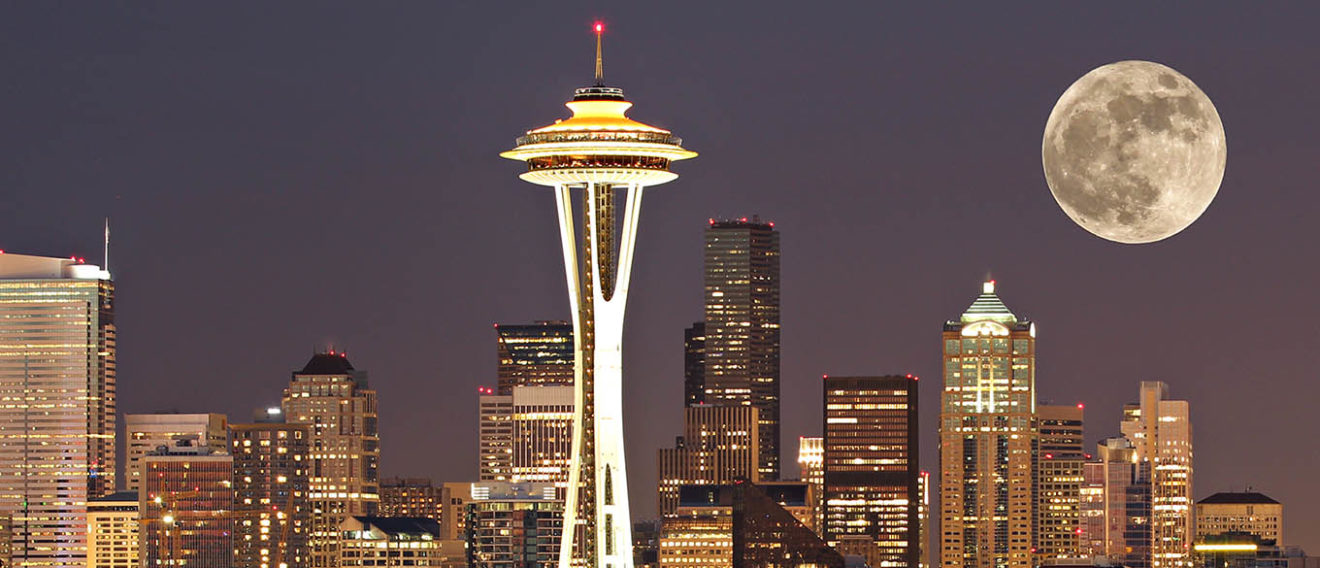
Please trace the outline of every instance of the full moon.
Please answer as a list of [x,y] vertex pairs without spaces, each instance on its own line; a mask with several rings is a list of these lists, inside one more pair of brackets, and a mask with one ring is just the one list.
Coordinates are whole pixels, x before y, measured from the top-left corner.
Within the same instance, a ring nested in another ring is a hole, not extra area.
[[1218,192],[1226,166],[1226,141],[1222,122],[1212,102],[1190,79],[1165,65],[1143,61],[1123,61],[1096,68],[1073,83],[1058,100],[1047,121],[1042,146],[1044,174],[1051,193],[1068,216],[1086,230],[1105,239],[1128,244],[1150,243],[1164,239],[1184,230],[1204,212]]

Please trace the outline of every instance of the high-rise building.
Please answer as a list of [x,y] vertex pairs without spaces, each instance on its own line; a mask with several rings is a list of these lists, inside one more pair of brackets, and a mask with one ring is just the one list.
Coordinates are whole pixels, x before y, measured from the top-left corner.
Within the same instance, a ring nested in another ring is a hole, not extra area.
[[865,557],[870,565],[903,568],[918,568],[920,553],[920,471],[918,455],[918,379],[911,375],[849,377],[827,376],[823,379],[824,401],[824,541]]
[[922,471],[920,477],[920,484],[919,527],[919,568],[927,568],[931,566],[929,555],[930,523],[930,472]]
[[801,481],[808,483],[813,487],[813,509],[814,521],[811,525],[818,535],[823,534],[824,522],[823,512],[824,508],[824,438],[802,436],[799,440],[799,449],[798,460]]
[[553,566],[558,562],[565,503],[557,496],[558,489],[553,484],[490,482],[474,484],[467,515],[468,564],[474,567],[506,568],[541,567]]
[[706,363],[705,348],[705,322],[695,322],[692,326],[684,330],[684,399],[687,406],[705,403],[705,367]]
[[478,448],[479,452],[478,479],[482,481],[510,481],[512,474],[513,446],[513,434],[512,415],[513,399],[512,394],[496,394],[496,390],[488,387],[478,387]]
[[234,568],[307,568],[310,560],[311,507],[309,481],[310,425],[276,422],[229,425],[230,452],[233,459],[234,523]]
[[1139,402],[1125,405],[1121,432],[1133,443],[1138,479],[1149,487],[1150,522],[1149,559],[1151,568],[1185,568],[1193,565],[1192,546],[1194,539],[1194,511],[1192,506],[1193,454],[1189,407],[1187,401],[1167,400],[1167,385],[1161,382],[1142,381]]
[[389,518],[354,515],[346,518],[341,525],[340,554],[334,565],[338,568],[378,567],[387,566],[442,567],[438,522],[428,518],[398,517]]
[[86,567],[87,500],[113,493],[116,485],[116,327],[114,321],[114,285],[108,272],[78,259],[64,259],[0,253],[0,396],[6,402],[0,406],[0,516],[11,519],[10,544],[14,565],[62,568]]
[[1265,541],[1271,541],[1278,545],[1283,545],[1283,504],[1261,493],[1248,490],[1243,492],[1220,492],[1198,501],[1195,506],[1195,517],[1196,539],[1198,543],[1209,536],[1230,533],[1243,533],[1256,536]]
[[186,438],[196,440],[197,444],[224,450],[227,446],[227,417],[223,414],[199,414],[160,413],[156,414],[126,414],[126,447],[125,488],[130,491],[138,491],[141,483],[141,463],[142,457],[162,446],[168,447],[174,445],[175,440]]
[[573,326],[567,321],[539,321],[534,324],[526,325],[497,324],[497,394],[509,395],[515,386],[572,386],[574,378],[574,349]]
[[87,568],[140,568],[139,493],[125,491],[89,500],[87,504],[88,514],[87,543]]
[[741,568],[779,567],[784,568],[843,568],[844,558],[821,539],[804,521],[813,518],[809,501],[810,485],[802,482],[790,482],[759,484],[740,481],[732,484],[687,486],[680,489],[680,503],[675,515],[663,519],[659,547],[659,566],[663,568],[718,567]]
[[[524,181],[554,188],[573,320],[575,351],[575,404],[573,453],[559,567],[574,565],[631,568],[633,557],[622,426],[622,332],[643,190],[677,178],[669,169],[670,162],[695,157],[670,131],[643,124],[624,116],[632,104],[625,99],[622,89],[604,86],[601,52],[601,24],[596,25],[596,80],[593,86],[578,89],[568,105],[574,116],[527,132],[503,157],[526,162],[528,170],[520,176]],[[575,201],[573,192],[580,187],[583,198]]]
[[379,507],[379,517],[406,517],[429,518],[440,522],[444,515],[445,505],[450,499],[450,491],[446,486],[433,484],[432,480],[427,478],[386,478],[381,481],[381,497]]
[[484,481],[506,481],[514,483],[552,483],[563,489],[567,489],[572,449],[572,428],[574,408],[574,390],[572,386],[514,386],[508,395],[493,394],[493,389],[484,389],[479,397],[479,443],[480,459],[479,480]]
[[143,482],[140,492],[141,514],[141,558],[144,566],[205,566],[209,568],[230,568],[234,559],[234,523],[233,458],[219,448],[195,445],[195,440],[180,440],[176,445],[148,453],[143,459]]
[[711,220],[705,234],[704,273],[705,303],[704,377],[705,403],[715,405],[748,405],[759,409],[760,429],[758,466],[760,478],[766,480],[779,479],[780,465],[780,255],[779,234],[772,223],[755,218],[732,220]]
[[293,373],[289,386],[284,390],[282,407],[285,418],[289,423],[307,425],[309,438],[309,482],[312,513],[309,545],[311,549],[311,568],[332,568],[339,559],[338,543],[341,523],[349,516],[370,516],[375,514],[379,498],[378,470],[380,450],[377,426],[378,415],[376,392],[369,388],[366,372],[355,370],[344,353],[331,352],[314,355],[302,369]]
[[1036,448],[1035,411],[1035,328],[1031,321],[1015,316],[996,295],[994,281],[986,281],[981,294],[959,319],[946,322],[943,333],[944,375],[940,422],[940,461],[941,565],[945,568],[1031,568],[1032,529],[1035,522],[1033,468],[1033,453]]
[[1082,557],[1083,541],[1081,502],[1085,476],[1084,470],[1088,457],[1084,452],[1084,405],[1042,405],[1037,406],[1038,443],[1035,499],[1037,520],[1034,532],[1037,562],[1060,558]]
[[738,479],[758,480],[758,430],[760,426],[757,408],[750,406],[719,406],[697,405],[684,408],[684,435],[678,438],[674,448],[661,448],[658,454],[658,511],[662,517],[671,516],[679,505],[679,487],[690,485],[717,485],[731,483]]
[[472,483],[464,482],[444,482],[443,486],[447,496],[447,502],[444,506],[440,523],[442,540],[463,540],[466,535],[466,523],[467,505],[472,499]]
[[[1084,485],[1081,491],[1080,513],[1082,528],[1082,555],[1090,557],[1105,557],[1133,565],[1128,559],[1134,550],[1143,558],[1147,551],[1149,538],[1148,505],[1140,505],[1138,498],[1143,492],[1133,487],[1136,482],[1135,453],[1132,443],[1124,437],[1112,437],[1099,443],[1094,457],[1084,465]],[[1129,539],[1144,529],[1145,536],[1130,543]]]

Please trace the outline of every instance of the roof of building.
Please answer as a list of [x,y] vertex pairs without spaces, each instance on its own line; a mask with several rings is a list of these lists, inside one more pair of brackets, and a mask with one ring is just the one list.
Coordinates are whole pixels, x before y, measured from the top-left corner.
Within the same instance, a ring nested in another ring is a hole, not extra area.
[[995,293],[995,282],[991,280],[984,283],[983,288],[983,293],[976,298],[973,303],[964,313],[962,317],[963,322],[986,320],[1016,320],[1016,316],[1011,312]]
[[331,375],[352,374],[354,368],[346,357],[346,353],[336,353],[332,351],[328,353],[318,353],[313,356],[299,373],[306,375]]
[[433,519],[421,517],[391,517],[353,516],[356,520],[366,526],[370,526],[388,534],[427,534],[438,536],[440,531],[438,522]]
[[117,492],[107,495],[89,499],[89,502],[137,502],[139,499],[139,493],[136,491],[117,491]]
[[1279,502],[1263,494],[1256,492],[1220,492],[1198,501],[1198,504],[1278,504]]

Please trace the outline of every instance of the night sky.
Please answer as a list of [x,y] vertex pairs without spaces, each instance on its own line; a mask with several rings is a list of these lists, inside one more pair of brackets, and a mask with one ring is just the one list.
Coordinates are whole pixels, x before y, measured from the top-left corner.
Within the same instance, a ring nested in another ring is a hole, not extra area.
[[[627,428],[633,499],[639,519],[654,514],[655,450],[680,433],[683,328],[702,317],[702,233],[708,218],[759,215],[782,230],[784,471],[795,474],[796,436],[820,433],[820,374],[914,373],[922,377],[922,468],[935,471],[941,324],[963,312],[991,274],[1009,308],[1038,322],[1038,399],[1086,404],[1088,441],[1117,434],[1121,404],[1134,400],[1141,380],[1163,380],[1193,411],[1196,497],[1252,486],[1286,505],[1285,541],[1320,553],[1320,494],[1311,478],[1320,467],[1317,287],[1320,52],[1316,4],[1141,4],[921,9],[868,3],[817,8],[808,3],[538,3],[531,5],[439,2],[374,4],[13,3],[0,16],[0,249],[31,254],[100,258],[102,218],[112,217],[111,269],[118,285],[120,412],[221,411],[243,422],[255,407],[277,402],[282,388],[318,346],[345,349],[380,394],[383,475],[476,479],[476,387],[495,383],[494,324],[569,317],[551,191],[519,181],[522,165],[497,157],[524,131],[569,115],[561,104],[592,79],[592,20],[606,21],[606,83],[626,88],[636,119],[674,130],[701,157],[677,165],[678,181],[646,193],[625,345]],[[1125,59],[1161,61],[1193,79],[1215,102],[1228,135],[1228,168],[1218,197],[1197,223],[1165,242],[1129,247],[1094,238],[1067,219],[1045,186],[1040,160],[1041,132],[1055,100],[1077,78],[1098,65]]]

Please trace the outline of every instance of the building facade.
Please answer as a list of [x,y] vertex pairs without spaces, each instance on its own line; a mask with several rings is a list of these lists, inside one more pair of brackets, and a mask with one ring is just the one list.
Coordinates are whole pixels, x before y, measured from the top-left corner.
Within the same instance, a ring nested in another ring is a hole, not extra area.
[[88,514],[87,545],[87,568],[140,568],[140,517],[139,494],[135,491],[125,491],[89,500],[87,504]]
[[759,470],[759,409],[752,406],[720,406],[698,405],[684,408],[684,435],[677,439],[675,447],[660,449],[658,455],[659,482],[658,487],[658,510],[662,518],[675,513],[679,500],[679,488],[686,485],[716,485],[730,483],[737,479],[758,480]]
[[430,518],[438,522],[444,517],[445,505],[450,499],[450,490],[443,485],[435,485],[429,478],[386,478],[381,481],[381,496],[379,508],[379,516],[388,518],[399,517]]
[[814,521],[811,525],[818,535],[823,534],[824,524],[824,500],[825,496],[824,485],[824,438],[802,436],[799,440],[799,448],[798,459],[800,480],[810,484],[813,489],[813,511]]
[[1187,568],[1193,565],[1192,546],[1195,538],[1193,500],[1192,435],[1188,402],[1168,399],[1168,389],[1165,383],[1142,381],[1139,402],[1124,406],[1121,432],[1133,443],[1138,482],[1143,482],[1149,489],[1149,567],[1154,568]]
[[684,329],[684,405],[688,406],[705,403],[705,367],[706,363],[705,348],[705,321],[694,323],[691,327]]
[[779,234],[772,223],[743,218],[735,220],[712,220],[705,232],[704,276],[705,299],[704,346],[704,402],[711,405],[728,406],[742,405],[756,407],[759,412],[759,479],[778,480],[780,469],[780,253]]
[[15,566],[82,568],[86,566],[87,501],[113,492],[116,486],[116,372],[117,334],[114,318],[115,287],[108,272],[77,259],[66,259],[0,253],[0,397],[9,402],[0,406],[0,516],[10,518],[9,547]]
[[920,560],[920,471],[918,455],[918,379],[910,375],[856,377],[826,376],[822,382],[824,393],[824,541],[865,557],[870,565],[903,568],[917,568]]
[[767,568],[843,568],[844,558],[801,521],[811,519],[810,484],[799,482],[756,484],[740,481],[731,484],[686,486],[682,488],[676,514],[663,520],[659,545],[659,567],[664,568]]
[[268,422],[229,425],[230,450],[234,469],[234,568],[306,568],[310,562],[311,509],[309,471],[310,425]]
[[944,568],[1031,568],[1033,531],[1035,524],[1033,458],[1036,447],[1035,400],[1035,326],[1029,321],[1013,314],[996,295],[994,281],[986,281],[979,296],[960,318],[945,323],[943,335],[943,387],[940,422],[941,514],[940,562]]
[[169,447],[178,439],[192,439],[199,445],[218,448],[224,450],[227,446],[227,417],[223,414],[200,414],[159,413],[155,414],[131,414],[125,416],[126,451],[125,480],[125,490],[139,491],[141,481],[141,463],[144,456],[162,446]]
[[558,564],[565,503],[556,496],[557,488],[552,484],[490,482],[474,484],[473,498],[468,505],[467,522],[468,562],[470,566],[486,568],[520,568],[553,566]]
[[533,324],[512,325],[496,324],[497,344],[497,394],[510,395],[514,386],[572,386],[574,378],[574,341],[572,324],[564,321],[539,321]]
[[1084,408],[1083,404],[1069,405],[1042,405],[1037,405],[1038,447],[1036,454],[1036,512],[1035,545],[1037,562],[1061,558],[1077,558],[1083,556],[1082,491],[1085,484],[1085,467],[1088,457],[1084,452]]
[[1243,492],[1220,492],[1198,501],[1195,506],[1195,521],[1196,541],[1199,542],[1210,536],[1231,533],[1242,533],[1252,535],[1279,545],[1283,545],[1283,504],[1261,493],[1248,490]]
[[376,567],[442,567],[438,524],[434,520],[426,518],[388,518],[365,516],[349,516],[341,524],[339,556],[334,566],[341,568]]
[[284,391],[282,402],[283,415],[289,423],[308,426],[310,499],[312,511],[310,541],[312,568],[332,568],[339,559],[338,542],[341,524],[349,516],[373,516],[379,501],[379,454],[378,413],[376,392],[369,388],[366,372],[355,370],[344,353],[316,353],[301,370],[293,373],[290,384]]
[[165,566],[205,566],[209,568],[230,568],[234,555],[234,523],[233,458],[218,448],[193,445],[192,441],[182,440],[175,446],[152,452],[143,457],[143,483],[140,491],[141,519],[140,523],[141,537],[140,555],[144,566],[150,568]]

